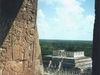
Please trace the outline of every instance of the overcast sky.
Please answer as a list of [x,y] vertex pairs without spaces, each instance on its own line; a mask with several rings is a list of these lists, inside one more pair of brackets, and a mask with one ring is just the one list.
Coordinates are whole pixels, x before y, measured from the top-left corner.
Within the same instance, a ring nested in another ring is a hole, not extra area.
[[39,39],[55,39],[72,40],[92,40],[93,38],[93,33],[94,17],[94,0],[38,0],[38,8],[37,23],[39,35]]

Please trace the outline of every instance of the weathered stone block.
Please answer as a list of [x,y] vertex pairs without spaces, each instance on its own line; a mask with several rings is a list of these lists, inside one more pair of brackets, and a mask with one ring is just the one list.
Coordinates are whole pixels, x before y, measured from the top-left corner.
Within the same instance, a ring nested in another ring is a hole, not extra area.
[[37,0],[0,0],[0,75],[43,75],[43,67],[41,57],[41,53],[39,44],[37,28],[36,24],[37,10]]

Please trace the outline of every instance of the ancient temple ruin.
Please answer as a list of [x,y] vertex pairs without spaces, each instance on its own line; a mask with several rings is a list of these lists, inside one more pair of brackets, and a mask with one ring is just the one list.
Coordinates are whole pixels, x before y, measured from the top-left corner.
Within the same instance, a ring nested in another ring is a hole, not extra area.
[[37,1],[39,0],[0,0],[0,75],[43,75],[43,67],[41,57],[41,53],[39,44],[37,28],[36,24],[37,10]]
[[55,52],[54,50],[52,55],[45,55],[43,58],[44,67],[48,69],[50,68],[51,70],[53,68],[58,70],[63,69],[71,69],[78,68],[82,70],[80,71],[82,71],[88,68],[92,68],[92,59],[91,58],[84,55],[84,51],[76,51],[74,52],[62,50],[56,50]]

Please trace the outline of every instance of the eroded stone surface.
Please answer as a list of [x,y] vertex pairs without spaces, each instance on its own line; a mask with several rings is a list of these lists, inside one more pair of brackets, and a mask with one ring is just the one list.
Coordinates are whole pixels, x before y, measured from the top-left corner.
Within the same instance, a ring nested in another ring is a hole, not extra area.
[[[0,20],[0,48],[0,75],[43,75],[43,67],[41,57],[41,53],[39,44],[37,28],[36,24],[37,8],[37,0],[5,0],[0,0],[1,6],[0,11],[1,15]],[[6,5],[5,3],[7,3],[8,6],[5,6],[9,8],[7,8],[3,7]],[[8,10],[8,14],[7,12]],[[15,10],[12,10],[13,9]]]

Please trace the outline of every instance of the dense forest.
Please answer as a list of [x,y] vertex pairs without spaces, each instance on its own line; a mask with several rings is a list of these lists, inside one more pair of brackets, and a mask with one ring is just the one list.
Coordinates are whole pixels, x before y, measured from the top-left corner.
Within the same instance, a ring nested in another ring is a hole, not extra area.
[[40,44],[42,53],[42,56],[47,55],[51,55],[53,50],[60,50],[73,51],[84,51],[86,56],[87,56],[91,57],[92,55],[92,41],[87,41],[73,40],[47,40],[41,39],[39,40]]

